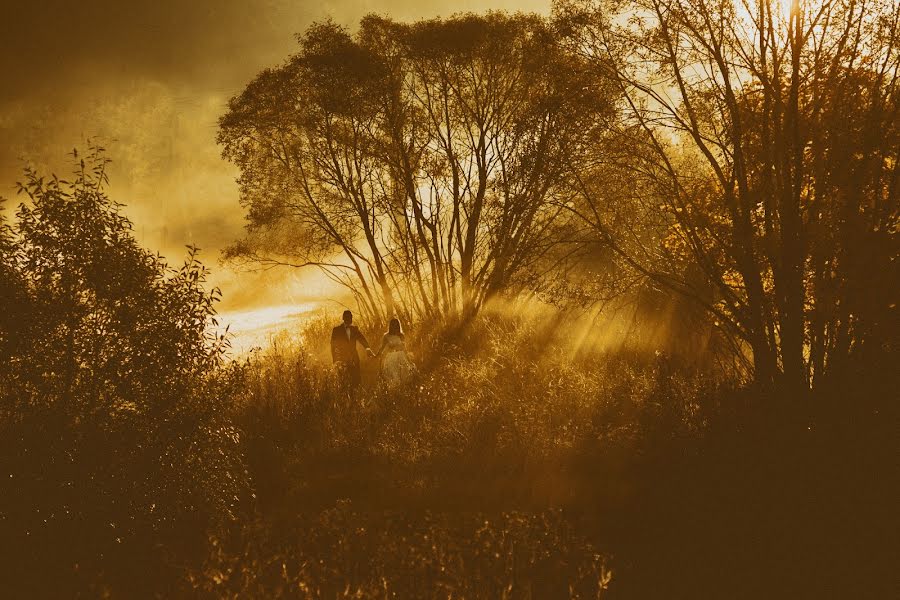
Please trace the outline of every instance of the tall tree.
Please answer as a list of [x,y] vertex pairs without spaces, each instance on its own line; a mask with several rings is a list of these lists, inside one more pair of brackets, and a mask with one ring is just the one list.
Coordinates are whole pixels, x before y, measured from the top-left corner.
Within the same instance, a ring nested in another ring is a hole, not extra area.
[[598,84],[594,68],[559,44],[560,37],[546,20],[536,16],[491,14],[402,24],[378,17],[365,17],[356,36],[330,23],[313,25],[300,40],[301,50],[282,68],[264,71],[235,99],[221,121],[219,139],[226,157],[240,166],[242,201],[248,210],[248,235],[229,250],[230,257],[264,265],[315,266],[354,292],[363,310],[377,320],[394,311],[410,316],[474,314],[491,296],[517,286],[525,274],[548,268],[566,255],[566,222],[571,218],[558,201],[572,192],[566,184],[567,167],[585,153],[611,113],[613,89]]
[[[801,391],[823,378],[847,356],[886,343],[878,325],[896,321],[899,132],[898,128],[900,51],[897,0],[875,2],[744,0],[638,0],[624,3],[577,2],[557,5],[557,16],[571,27],[573,46],[587,58],[608,65],[623,94],[621,139],[632,151],[625,160],[610,159],[594,176],[584,175],[584,219],[639,272],[701,304],[738,346],[749,348],[756,380]],[[611,169],[632,175],[631,200],[641,215],[661,208],[656,230],[661,243],[650,248],[627,227],[616,226],[608,219],[610,194],[605,173]]]

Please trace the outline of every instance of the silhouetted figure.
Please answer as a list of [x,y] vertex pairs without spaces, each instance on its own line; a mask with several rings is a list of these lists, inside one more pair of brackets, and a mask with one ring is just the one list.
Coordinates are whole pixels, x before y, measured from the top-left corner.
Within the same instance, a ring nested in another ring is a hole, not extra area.
[[404,337],[399,319],[393,317],[389,323],[389,331],[383,335],[381,347],[375,356],[383,356],[381,364],[381,373],[382,377],[390,387],[397,387],[409,381],[415,373],[415,368],[406,351]]
[[343,312],[343,323],[332,330],[331,347],[333,362],[340,370],[344,382],[351,391],[359,385],[361,379],[360,366],[360,361],[356,346],[357,343],[361,344],[371,357],[375,355],[366,339],[356,326],[352,325],[353,315],[349,309]]

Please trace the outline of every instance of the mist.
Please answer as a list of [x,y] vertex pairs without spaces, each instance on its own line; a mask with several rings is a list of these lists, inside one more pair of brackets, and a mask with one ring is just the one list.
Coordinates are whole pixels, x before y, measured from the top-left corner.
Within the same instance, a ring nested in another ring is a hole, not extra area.
[[487,4],[469,1],[447,5],[436,2],[357,2],[301,3],[284,0],[164,2],[128,4],[106,0],[92,0],[75,4],[57,1],[19,5],[0,27],[0,70],[4,75],[0,96],[0,196],[10,199],[4,210],[11,211],[23,164],[45,172],[68,173],[64,149],[85,149],[89,139],[106,147],[113,162],[110,166],[111,195],[125,205],[124,213],[134,222],[137,241],[177,264],[183,260],[188,243],[200,247],[202,260],[213,270],[210,283],[224,289],[221,312],[245,311],[297,301],[331,303],[336,291],[314,276],[282,270],[255,273],[239,272],[219,264],[221,249],[241,235],[244,219],[235,182],[239,170],[221,158],[221,149],[215,142],[217,123],[228,103],[260,69],[276,66],[297,49],[295,36],[316,20],[331,19],[352,29],[367,12],[387,13],[406,20],[463,11],[495,9],[549,12],[549,2],[500,0]]

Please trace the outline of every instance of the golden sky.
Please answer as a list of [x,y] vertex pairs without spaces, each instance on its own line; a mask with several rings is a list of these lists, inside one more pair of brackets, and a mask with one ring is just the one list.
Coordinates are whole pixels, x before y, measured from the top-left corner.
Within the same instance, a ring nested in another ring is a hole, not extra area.
[[86,137],[100,137],[114,162],[110,171],[112,197],[125,205],[142,245],[164,254],[172,263],[181,263],[186,243],[199,245],[205,263],[213,269],[213,282],[224,290],[223,312],[248,311],[330,297],[334,292],[315,277],[283,273],[237,274],[218,264],[220,248],[241,235],[243,215],[237,200],[236,169],[222,160],[215,141],[216,123],[226,104],[262,68],[278,64],[295,49],[294,36],[313,21],[329,18],[352,28],[364,14],[373,12],[404,20],[491,9],[549,12],[550,0],[464,0],[448,4],[431,0],[344,0],[293,2],[286,0],[164,0],[133,2],[118,0],[43,0],[25,3],[6,0],[0,30],[0,193],[15,202],[15,185],[25,161],[41,169],[65,173],[65,153],[76,147],[84,148]]

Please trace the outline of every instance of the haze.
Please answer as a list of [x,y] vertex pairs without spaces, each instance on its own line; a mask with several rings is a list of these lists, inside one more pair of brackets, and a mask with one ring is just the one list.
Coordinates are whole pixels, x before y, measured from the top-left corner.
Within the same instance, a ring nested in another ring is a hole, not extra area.
[[238,170],[221,159],[215,140],[217,121],[230,97],[239,92],[260,69],[280,63],[295,49],[294,36],[314,21],[328,18],[352,28],[367,12],[383,13],[400,20],[491,9],[549,12],[549,0],[492,0],[488,4],[469,0],[451,3],[377,0],[305,3],[282,0],[198,0],[188,3],[171,0],[142,3],[90,0],[76,4],[53,0],[28,4],[6,2],[0,33],[0,72],[5,73],[0,95],[0,196],[8,198],[7,211],[16,205],[15,186],[23,165],[30,164],[43,171],[67,172],[65,151],[85,147],[87,138],[98,138],[114,161],[110,173],[110,196],[125,204],[139,242],[177,264],[184,258],[186,243],[200,246],[202,259],[213,271],[210,283],[221,287],[225,297],[219,309],[244,338],[238,347],[258,339],[260,331],[285,322],[295,305],[306,310],[330,300],[336,292],[315,275],[292,272],[237,273],[219,264],[220,249],[240,235],[243,220],[235,179]]

